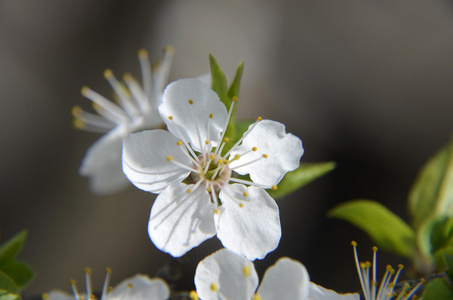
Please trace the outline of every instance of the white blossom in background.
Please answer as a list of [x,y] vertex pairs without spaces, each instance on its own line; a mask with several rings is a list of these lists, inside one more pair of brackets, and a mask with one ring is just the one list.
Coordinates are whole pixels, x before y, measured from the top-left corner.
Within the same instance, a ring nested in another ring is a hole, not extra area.
[[[124,280],[114,288],[109,286],[111,274],[111,270],[107,268],[107,275],[104,283],[100,300],[147,300],[151,299],[156,300],[167,300],[170,295],[170,291],[166,283],[162,280],[158,278],[152,279],[145,275],[138,274],[131,278]],[[93,290],[91,282],[91,271],[88,267],[86,270],[86,291],[83,295],[79,291],[74,280],[71,280],[73,295],[68,294],[64,292],[56,290],[51,291],[43,295],[43,300],[80,300],[95,299],[93,295]]]
[[142,76],[141,84],[129,74],[124,75],[124,83],[116,79],[111,70],[107,70],[103,73],[114,91],[114,101],[109,100],[87,87],[82,87],[82,94],[93,102],[93,106],[98,114],[89,113],[82,110],[79,106],[75,106],[72,111],[75,118],[74,124],[78,128],[90,131],[106,133],[89,148],[82,162],[79,173],[90,178],[90,186],[93,192],[100,194],[109,194],[117,192],[128,186],[129,182],[123,173],[121,163],[122,140],[131,133],[147,129],[162,127],[163,123],[156,108],[161,104],[163,91],[167,83],[174,52],[173,47],[165,47],[162,61],[151,68],[147,51],[143,49],[139,51],[139,59]]
[[[164,93],[163,103],[159,107],[159,111],[169,131],[159,130],[151,130],[129,135],[123,142],[123,171],[132,183],[141,189],[154,193],[159,193],[152,208],[148,229],[150,237],[158,248],[175,256],[180,256],[216,234],[225,247],[250,259],[262,258],[277,247],[281,236],[281,230],[278,207],[275,202],[264,189],[275,188],[286,172],[296,169],[299,165],[303,150],[301,140],[292,134],[286,134],[284,124],[260,118],[250,126],[241,139],[226,153],[222,155],[222,149],[230,140],[224,136],[235,100],[228,111],[215,92],[198,79],[181,79],[168,85]],[[251,181],[237,178],[237,174],[249,174]]]
[[271,300],[280,299],[303,300],[359,300],[359,294],[347,294],[341,295],[331,290],[328,290],[310,282],[308,273],[304,265],[297,261],[289,258],[281,258],[272,266],[266,271],[258,288],[258,276],[252,262],[243,257],[232,252],[226,249],[222,249],[212,254],[204,259],[198,264],[195,275],[195,279],[196,293],[192,292],[191,299],[213,300],[223,300],[227,299],[244,300]]
[[354,249],[354,256],[360,282],[362,287],[364,299],[367,300],[390,300],[394,299],[403,300],[409,299],[414,295],[418,288],[422,285],[422,280],[416,285],[412,287],[406,282],[399,291],[396,291],[396,285],[403,266],[399,264],[397,272],[389,265],[387,265],[385,273],[379,286],[376,278],[377,254],[377,247],[373,247],[373,263],[367,262],[359,262],[357,251],[357,243],[355,241],[351,242]]

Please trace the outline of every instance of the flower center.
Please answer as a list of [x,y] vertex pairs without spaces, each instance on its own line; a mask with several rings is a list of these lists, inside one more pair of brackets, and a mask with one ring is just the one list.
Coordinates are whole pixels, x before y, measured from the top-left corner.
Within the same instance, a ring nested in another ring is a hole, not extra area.
[[202,184],[203,184],[208,188],[213,187],[217,189],[228,182],[231,177],[231,171],[228,165],[228,161],[221,157],[220,155],[210,152],[211,153],[202,154],[198,156],[198,161],[199,165],[193,165],[197,172],[193,174],[196,180],[197,181],[202,180]]

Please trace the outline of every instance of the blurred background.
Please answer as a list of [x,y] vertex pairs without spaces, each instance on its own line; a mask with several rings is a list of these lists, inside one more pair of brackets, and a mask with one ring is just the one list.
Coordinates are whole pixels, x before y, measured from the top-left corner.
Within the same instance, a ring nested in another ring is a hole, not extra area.
[[[74,277],[84,291],[84,266],[92,267],[95,290],[101,290],[106,266],[113,268],[113,284],[140,272],[154,276],[171,257],[157,250],[149,239],[147,232],[149,213],[155,196],[132,187],[113,196],[96,196],[89,191],[87,179],[78,175],[78,168],[86,150],[100,135],[74,130],[70,113],[74,105],[89,106],[89,101],[79,94],[83,84],[108,97],[111,92],[102,72],[109,67],[118,75],[127,71],[140,78],[137,50],[147,48],[152,59],[160,58],[163,46],[173,45],[176,51],[170,79],[197,76],[209,70],[208,53],[213,53],[231,79],[240,60],[246,62],[238,111],[240,118],[254,118],[258,115],[284,123],[288,130],[302,139],[305,150],[302,162],[337,161],[337,169],[330,174],[279,201],[283,235],[277,250],[255,264],[260,274],[280,257],[289,256],[305,264],[313,281],[326,287],[345,292],[360,290],[349,241],[357,240],[361,259],[371,259],[371,242],[366,235],[344,222],[327,218],[326,212],[336,204],[358,198],[376,199],[409,221],[405,207],[408,190],[424,162],[449,140],[452,131],[453,93],[453,7],[449,1],[388,1],[248,0],[87,1],[15,1],[0,1],[0,154],[1,160],[0,237],[3,242],[25,228],[29,229],[29,238],[20,258],[30,264],[36,272],[36,277],[24,291],[24,295],[38,295],[52,289],[70,290],[68,280]],[[192,290],[194,271],[198,261],[222,246],[216,237],[192,251],[176,288]],[[410,263],[381,250],[378,258],[382,275],[386,264]]]

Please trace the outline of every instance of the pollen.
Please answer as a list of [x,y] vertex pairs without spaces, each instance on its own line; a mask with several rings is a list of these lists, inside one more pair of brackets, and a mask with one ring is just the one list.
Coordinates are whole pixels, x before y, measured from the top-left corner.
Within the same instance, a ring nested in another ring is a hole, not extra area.
[[264,158],[268,158],[268,155],[267,154],[263,154],[262,157]]
[[277,185],[273,185],[272,188],[272,190],[277,191],[275,190],[279,190],[278,189]]
[[215,159],[215,155],[214,154],[210,154],[210,159],[213,160]]
[[113,71],[110,69],[106,69],[104,72],[104,76],[105,78],[109,78],[113,77]]
[[138,53],[138,56],[143,59],[144,57],[145,59],[148,58],[148,51],[144,49],[140,49]]
[[224,143],[228,143],[229,142],[229,138],[227,137],[224,138]]
[[213,114],[211,114],[213,113],[209,114],[209,118],[213,119],[211,118],[213,118]]
[[243,202],[242,204],[241,202],[239,205],[240,208],[243,208],[244,206]]
[[257,119],[257,121],[261,121],[262,119],[263,118],[259,116]]
[[88,267],[85,268],[85,273],[87,274],[91,274],[92,272],[90,268]]
[[234,157],[235,160],[239,160],[241,156],[238,154],[237,153]]
[[80,106],[74,106],[71,110],[72,115],[75,117],[77,117],[81,115],[83,111]]
[[194,103],[192,99],[189,99],[188,102],[189,104],[193,104]]
[[258,294],[256,294],[254,295],[252,300],[262,300],[262,297]]
[[257,151],[257,147],[253,147],[252,150],[253,151],[255,151],[253,152]]
[[183,143],[180,139],[177,143],[178,146],[181,146]]
[[211,188],[209,187],[205,190],[209,193],[211,192]]
[[173,157],[171,156],[167,156],[166,160],[167,158],[167,161],[172,161]]
[[81,89],[81,94],[86,97],[89,93],[90,89],[88,86],[83,86]]
[[214,283],[213,282],[210,286],[211,291],[213,292],[217,292],[218,290],[218,284]]
[[245,278],[249,277],[250,273],[250,266],[246,266],[242,269],[243,273],[243,274]]
[[85,129],[86,127],[86,123],[79,119],[74,119],[73,122],[73,126],[77,129]]
[[193,291],[190,291],[189,296],[190,300],[199,300],[198,294],[197,294],[195,290],[191,290]]
[[232,96],[232,101],[235,102],[237,101],[237,97],[235,95],[233,98]]
[[220,213],[219,209],[216,208],[214,211],[214,214],[219,214]]
[[228,160],[224,159],[223,162],[223,164],[226,164],[224,165],[228,164]]
[[169,115],[171,116],[168,116],[168,119],[173,120],[173,116]]
[[243,196],[246,197],[248,196],[248,193],[247,192],[243,192]]
[[209,139],[208,141],[207,139],[205,142],[206,145],[210,143]]
[[378,250],[379,249],[375,246],[373,246],[372,249],[373,252],[377,252]]
[[187,189],[187,193],[192,193],[192,189],[188,188],[190,189]]
[[49,299],[49,297],[48,293],[43,293],[42,295],[42,299],[47,300]]
[[128,288],[133,288],[133,285],[129,283],[127,284]]
[[357,246],[357,242],[355,241],[351,241],[351,245],[355,247]]

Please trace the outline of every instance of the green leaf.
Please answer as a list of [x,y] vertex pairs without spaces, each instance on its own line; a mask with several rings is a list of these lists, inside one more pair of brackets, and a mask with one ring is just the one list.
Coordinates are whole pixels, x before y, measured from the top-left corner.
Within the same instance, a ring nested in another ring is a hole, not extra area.
[[287,195],[292,192],[316,179],[332,171],[336,167],[335,162],[324,162],[320,163],[307,163],[301,164],[299,168],[291,172],[287,173],[278,185],[278,190],[268,190],[269,195],[275,199],[277,199]]
[[234,80],[230,87],[228,91],[228,98],[231,99],[234,97],[239,97],[240,83],[241,81],[244,68],[244,63],[242,62],[240,62],[238,67],[237,68]]
[[19,291],[13,280],[7,275],[1,271],[0,272],[0,290],[10,293],[18,294]]
[[[225,75],[223,71],[212,54],[209,54],[210,66],[211,75],[212,81],[212,89],[218,94],[222,101],[224,101],[223,97],[227,96],[228,91],[227,88],[227,80]],[[229,103],[224,103],[227,107],[228,108],[231,103],[231,99]]]
[[409,210],[412,216],[414,228],[419,229],[428,220],[437,216],[453,216],[453,138],[448,145],[440,150],[433,158],[431,158],[421,170],[410,191],[408,200]]
[[18,288],[22,288],[26,283],[32,279],[34,274],[32,270],[25,264],[21,262],[17,261],[11,261],[0,265],[0,270],[6,274],[13,280],[15,284]]
[[408,257],[412,257],[415,249],[415,234],[411,227],[395,214],[379,203],[374,201],[361,199],[344,203],[337,206],[328,213],[330,217],[338,218],[349,222],[363,230],[370,236],[377,246],[400,255]]
[[21,299],[20,295],[14,293],[10,293],[4,290],[0,289],[0,300],[19,300]]
[[423,296],[423,300],[449,300],[453,299],[453,289],[446,283],[444,279],[440,278],[438,278],[433,280],[433,281],[426,285],[425,290]]
[[443,258],[446,266],[447,268],[447,274],[451,281],[452,279],[453,281],[453,255],[449,254],[443,254]]
[[15,236],[0,246],[0,263],[3,263],[9,261],[14,260],[22,248],[24,243],[27,236],[27,230],[23,230]]

